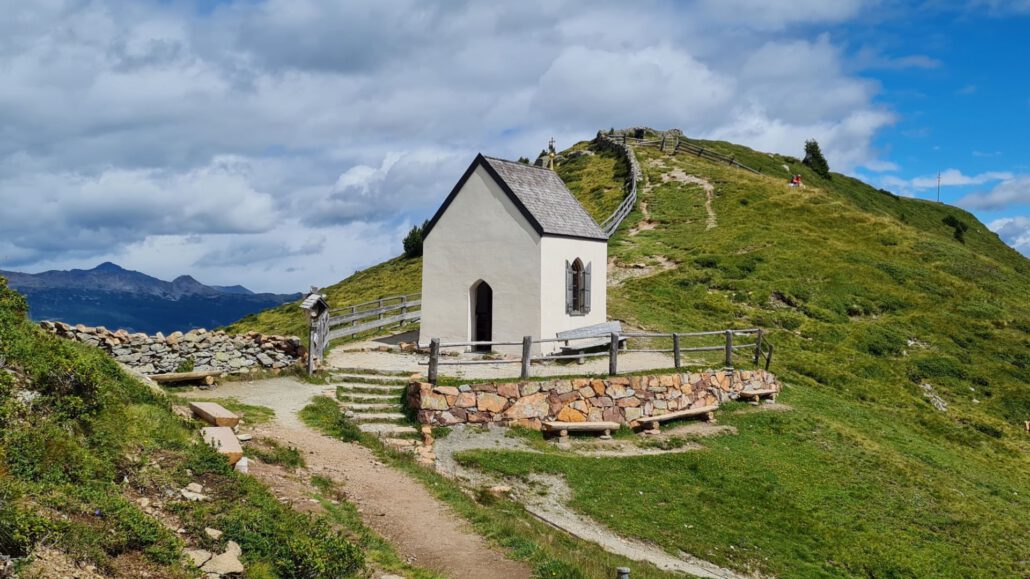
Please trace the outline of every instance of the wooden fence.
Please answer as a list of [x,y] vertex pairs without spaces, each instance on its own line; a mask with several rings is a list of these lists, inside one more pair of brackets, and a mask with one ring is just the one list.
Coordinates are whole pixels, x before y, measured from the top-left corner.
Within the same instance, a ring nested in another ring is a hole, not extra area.
[[625,134],[616,134],[611,136],[603,135],[608,140],[623,144],[658,148],[665,151],[671,148],[674,152],[686,152],[707,159],[728,164],[756,174],[762,174],[760,170],[750,167],[739,162],[732,156],[727,156],[704,147],[683,140],[676,136],[668,135],[658,139],[645,139],[633,137]]
[[[734,356],[741,351],[748,351],[748,360],[757,366],[764,358],[764,366],[767,371],[771,365],[774,347],[764,336],[764,331],[760,329],[748,329],[738,330],[728,329],[716,331],[684,333],[612,333],[607,351],[554,355],[533,356],[533,346],[561,342],[566,344],[580,340],[597,340],[598,336],[587,336],[570,339],[557,338],[551,339],[537,339],[527,336],[520,341],[477,341],[443,343],[436,337],[430,341],[429,359],[419,364],[428,366],[428,381],[437,384],[440,366],[486,365],[493,364],[519,364],[521,368],[520,379],[528,379],[531,375],[531,366],[533,362],[569,359],[581,360],[586,358],[607,357],[609,361],[608,376],[618,375],[619,356],[629,353],[664,353],[673,354],[674,368],[679,369],[683,366],[682,354],[686,353],[709,352],[724,352],[725,367],[734,368]],[[440,354],[442,348],[466,348],[483,346],[522,346],[521,356],[517,359],[448,360]],[[635,349],[618,347],[622,338],[643,338],[653,340],[671,340],[670,348],[647,348]],[[723,341],[718,345],[684,346],[683,341],[695,339],[711,341],[717,337]],[[750,343],[735,343],[734,336],[754,337]]]
[[614,139],[602,133],[601,138],[607,141],[622,151],[630,167],[629,177],[626,186],[626,196],[615,211],[600,226],[609,239],[629,214],[633,211],[638,197],[637,184],[642,175],[639,165],[633,152],[627,144]]
[[322,358],[326,346],[333,340],[355,335],[372,330],[419,320],[421,316],[421,294],[411,294],[386,297],[371,301],[341,308],[330,309],[324,300],[324,296],[313,293],[306,298],[301,307],[310,312],[309,327],[309,350],[308,371],[313,374]]

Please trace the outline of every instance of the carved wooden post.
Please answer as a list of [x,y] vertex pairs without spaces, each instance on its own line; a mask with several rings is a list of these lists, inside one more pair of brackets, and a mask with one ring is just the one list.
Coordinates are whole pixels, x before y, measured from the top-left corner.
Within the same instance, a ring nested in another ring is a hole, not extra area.
[[681,368],[681,358],[680,341],[680,337],[678,333],[673,333],[672,336],[673,340],[674,362],[676,370]]
[[619,347],[619,334],[613,331],[610,336],[611,342],[610,346],[609,367],[609,375],[613,376],[617,375],[618,367],[618,362],[617,362]]
[[430,345],[430,355],[428,371],[428,378],[429,382],[435,385],[438,379],[438,369],[440,350],[440,338],[432,338]]
[[527,379],[530,375],[530,368],[532,352],[532,336],[524,336],[522,346],[522,357],[521,361],[522,365],[521,370],[521,379]]
[[763,337],[763,332],[760,328],[757,333],[755,347],[753,364],[757,365],[759,362],[761,354],[761,349]]
[[732,330],[726,330],[725,335],[725,367],[732,368],[733,366],[732,356],[733,350],[733,334]]

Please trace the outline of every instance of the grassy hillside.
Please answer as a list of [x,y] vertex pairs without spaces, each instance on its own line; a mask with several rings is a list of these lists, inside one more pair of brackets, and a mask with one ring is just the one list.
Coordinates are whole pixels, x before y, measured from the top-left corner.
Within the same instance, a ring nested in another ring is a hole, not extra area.
[[[674,552],[680,549],[735,569],[782,576],[1030,576],[1030,478],[1030,439],[1021,427],[1030,414],[1030,263],[969,214],[951,206],[894,196],[837,173],[824,181],[795,160],[721,142],[695,141],[762,171],[762,176],[685,154],[673,156],[642,148],[637,153],[645,174],[638,206],[610,243],[610,255],[628,276],[608,289],[609,317],[653,330],[711,330],[731,325],[764,327],[778,350],[772,369],[787,383],[782,412],[750,412],[728,407],[719,420],[737,429],[736,435],[699,440],[701,451],[634,458],[580,458],[558,453],[473,452],[462,456],[467,463],[517,477],[537,470],[562,474],[573,488],[573,506],[620,532],[654,542]],[[578,157],[557,169],[598,219],[618,200],[622,175],[612,158],[599,154]],[[350,302],[418,289],[417,263],[394,260],[333,286]],[[713,229],[702,186],[690,182],[695,176],[713,185]],[[787,188],[787,177],[802,173],[806,189]]]
[[[341,282],[323,289],[331,307],[336,308],[365,302],[388,296],[417,293],[421,290],[422,259],[399,257],[355,273]],[[299,336],[306,343],[308,338],[306,320],[297,303],[286,304],[245,317],[224,328],[226,332],[235,333],[255,331],[267,334],[292,335]]]
[[[1030,439],[1021,428],[1030,411],[1030,263],[964,211],[944,205],[894,196],[842,175],[824,181],[793,160],[724,143],[705,142],[705,146],[736,156],[742,163],[762,169],[765,177],[686,155],[669,156],[652,149],[637,150],[646,180],[640,196],[655,227],[629,234],[645,218],[638,209],[610,243],[610,255],[620,264],[674,262],[674,267],[609,288],[609,316],[657,330],[709,330],[729,325],[766,327],[778,353],[773,369],[789,385],[782,398],[790,412],[723,412],[722,422],[737,427],[737,435],[701,441],[702,451],[628,459],[602,459],[481,451],[464,456],[466,462],[518,477],[532,471],[560,472],[572,485],[574,506],[621,532],[695,554],[734,568],[785,576],[1028,576],[1030,544]],[[714,185],[713,209],[717,225],[709,230],[703,187],[684,181],[683,175],[701,177]],[[785,186],[790,173],[802,173],[807,188],[798,191]],[[928,394],[939,396],[948,406],[944,412],[932,406]],[[966,224],[963,242],[956,239],[954,219]]]
[[[363,570],[363,554],[325,520],[310,518],[291,510],[254,479],[233,473],[224,459],[198,440],[195,429],[175,416],[166,397],[124,373],[112,359],[99,350],[42,333],[26,317],[26,302],[0,278],[0,554],[14,556],[28,576],[64,576],[67,572],[53,569],[54,556],[93,566],[105,577],[194,577],[198,572],[184,561],[183,548],[202,548],[221,553],[230,539],[241,545],[249,577],[349,576]],[[178,491],[193,482],[201,484],[209,500],[193,502],[182,499]],[[205,526],[220,529],[225,535],[216,541],[204,533]],[[143,497],[151,501],[146,514],[139,504]],[[34,559],[42,546],[49,555]]]

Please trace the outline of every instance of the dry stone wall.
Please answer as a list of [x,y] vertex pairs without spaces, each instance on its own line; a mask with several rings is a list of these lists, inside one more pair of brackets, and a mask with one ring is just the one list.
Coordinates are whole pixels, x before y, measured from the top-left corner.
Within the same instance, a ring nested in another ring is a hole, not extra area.
[[193,371],[220,371],[225,373],[240,374],[259,369],[282,369],[304,360],[304,350],[298,337],[268,336],[253,332],[237,335],[199,329],[187,333],[175,332],[166,336],[162,334],[129,333],[124,330],[111,331],[103,327],[73,326],[64,323],[44,321],[40,325],[44,330],[59,336],[103,349],[119,361],[143,374],[159,374],[175,372],[191,365]]
[[425,424],[448,426],[464,423],[495,423],[540,429],[543,421],[610,421],[626,424],[645,416],[655,416],[680,410],[700,407],[738,398],[742,391],[775,389],[778,393],[780,385],[774,375],[762,370],[713,371],[692,373],[508,383],[485,383],[456,386],[436,386],[422,382],[411,382],[407,394],[409,407],[417,410],[419,420]]

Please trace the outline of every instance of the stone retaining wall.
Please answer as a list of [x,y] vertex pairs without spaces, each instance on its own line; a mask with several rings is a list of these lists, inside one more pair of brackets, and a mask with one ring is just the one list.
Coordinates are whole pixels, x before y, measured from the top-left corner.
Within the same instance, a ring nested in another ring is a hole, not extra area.
[[705,406],[737,398],[741,390],[781,389],[774,375],[762,370],[708,371],[694,373],[508,383],[485,383],[456,386],[436,386],[422,382],[411,382],[407,394],[409,407],[417,410],[419,420],[426,424],[448,426],[463,423],[498,423],[506,425],[516,424],[539,430],[542,422],[555,420],[572,422],[593,421],[611,421],[627,424],[643,416],[654,416],[678,410]]
[[238,335],[230,335],[220,331],[192,330],[188,333],[174,332],[166,336],[162,334],[129,333],[124,330],[111,331],[103,327],[73,326],[60,322],[43,321],[39,324],[45,331],[103,349],[116,359],[143,374],[159,374],[175,372],[192,359],[193,371],[219,371],[238,374],[260,369],[281,369],[304,360],[304,350],[298,337],[267,336],[254,332]]

